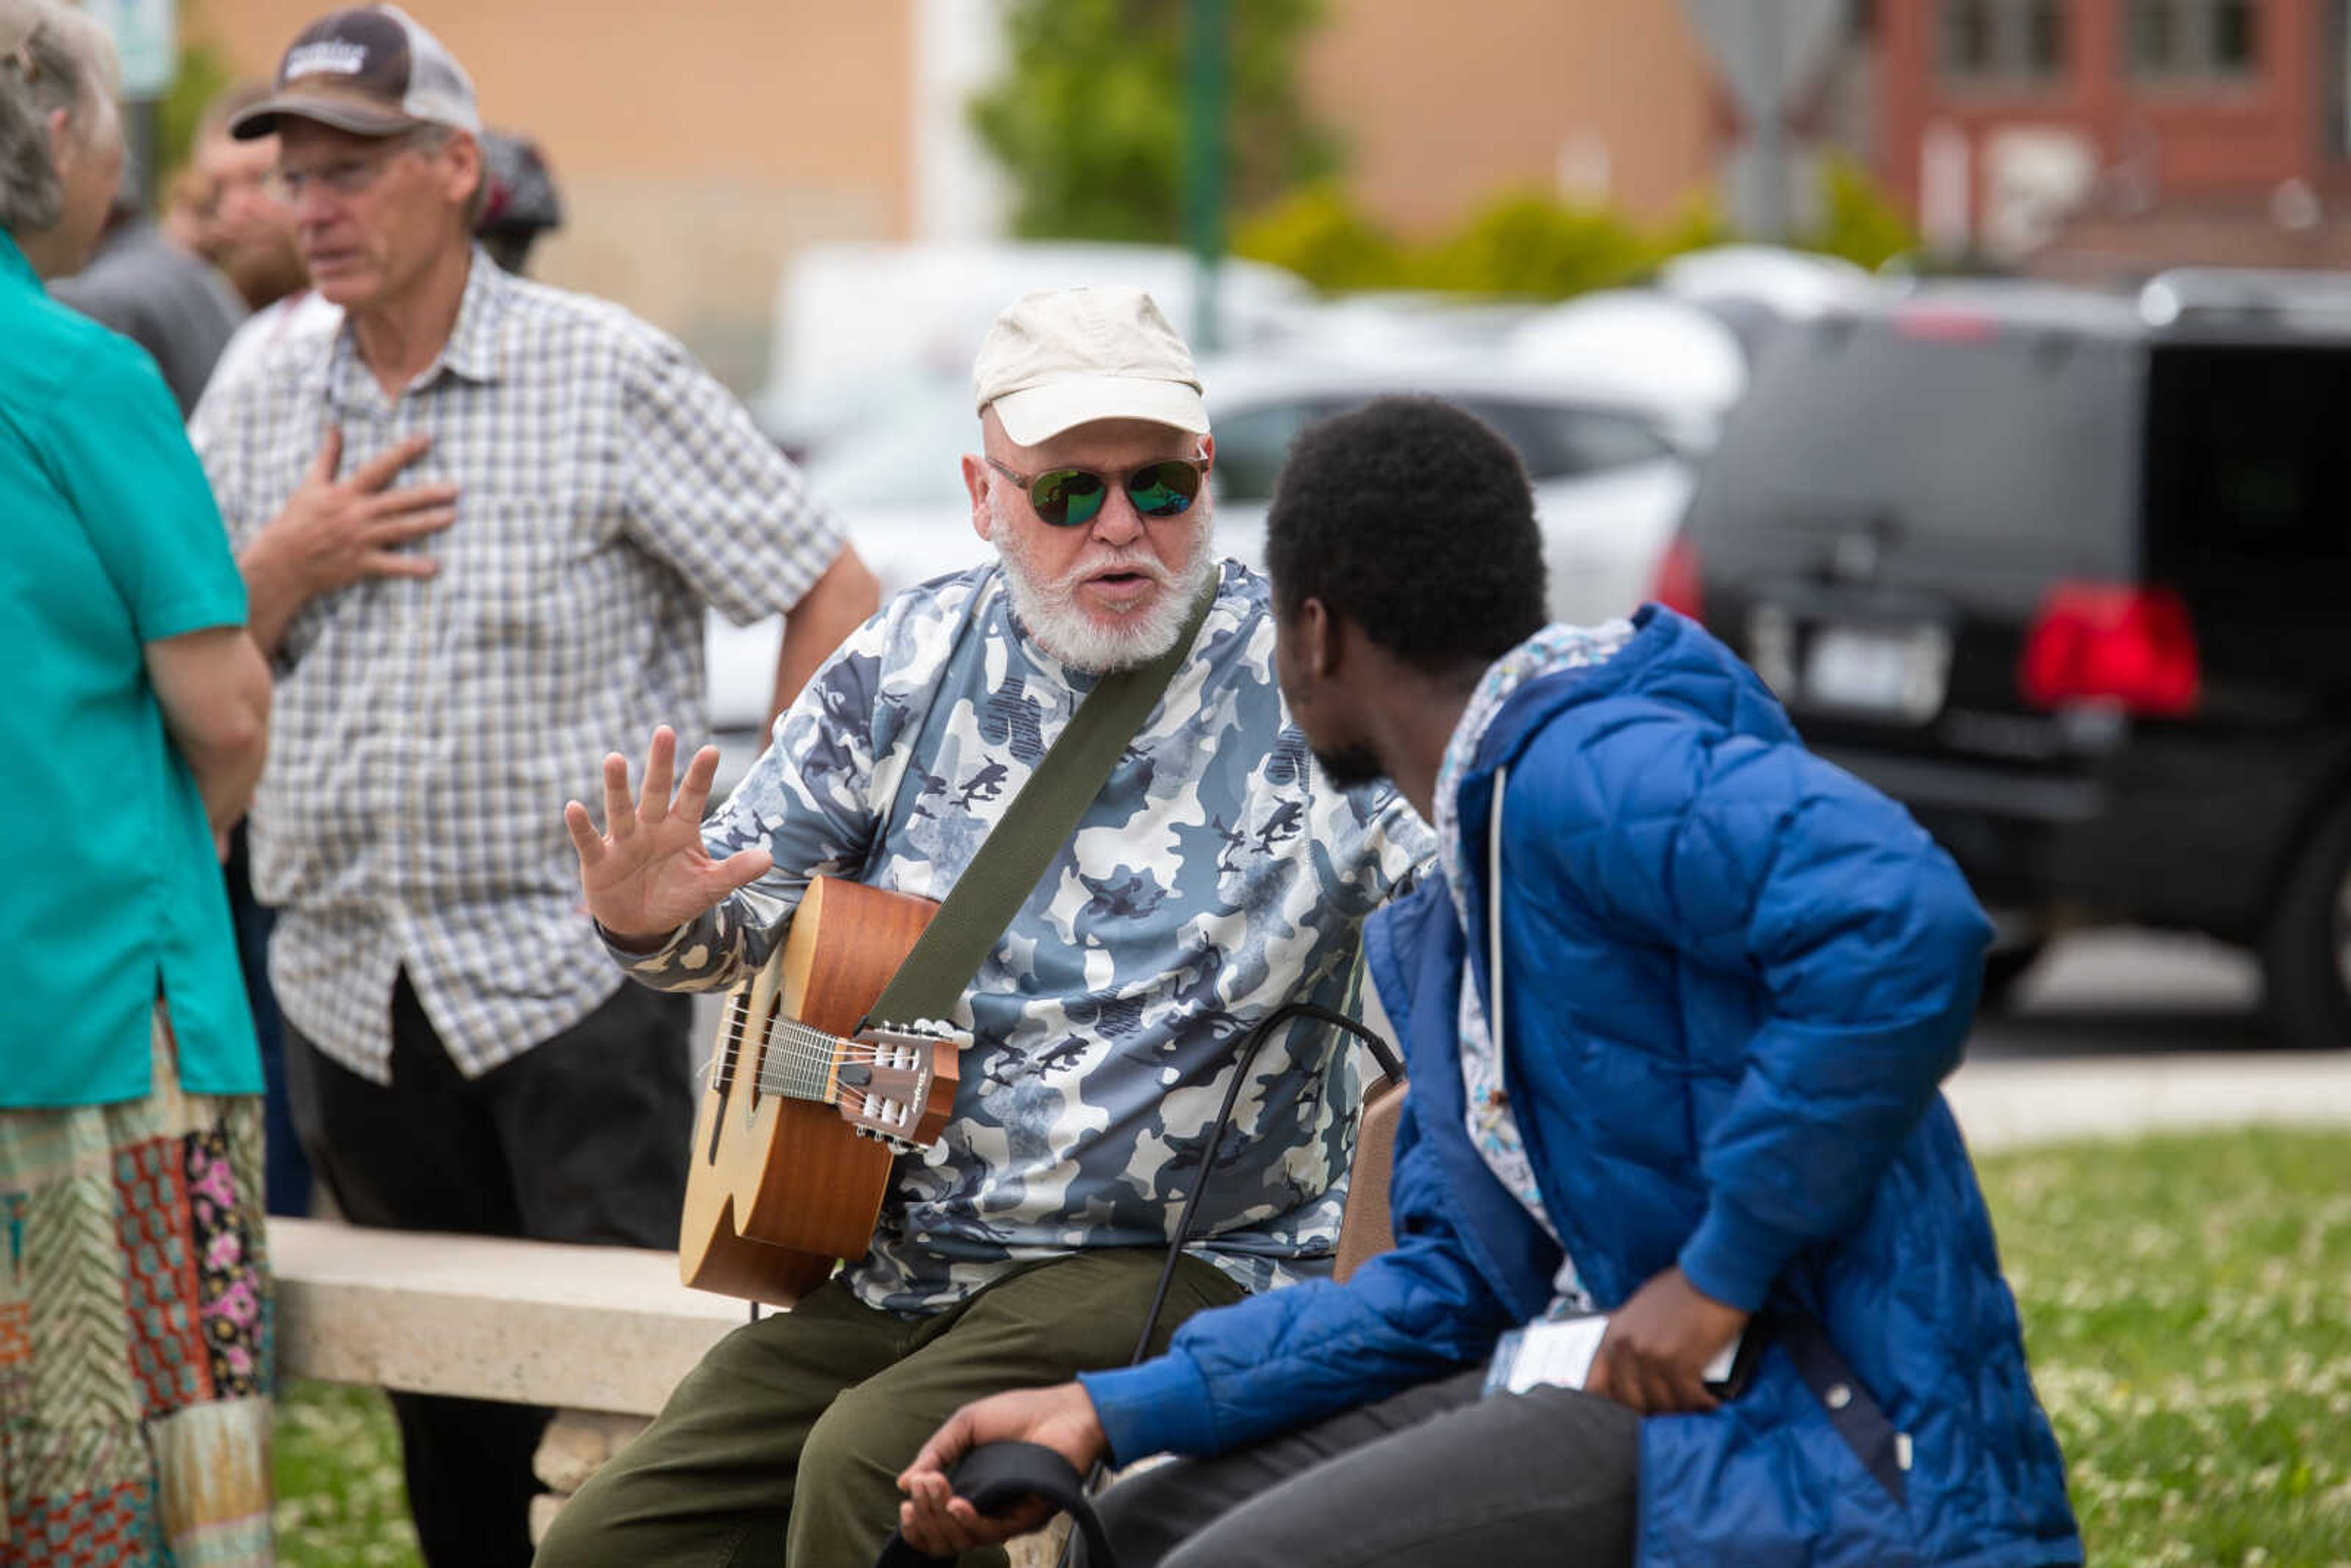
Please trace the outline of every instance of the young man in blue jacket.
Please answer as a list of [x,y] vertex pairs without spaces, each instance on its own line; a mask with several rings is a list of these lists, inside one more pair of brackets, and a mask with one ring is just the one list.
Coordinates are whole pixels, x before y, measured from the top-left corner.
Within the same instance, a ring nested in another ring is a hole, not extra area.
[[[1268,524],[1280,677],[1297,720],[1335,779],[1388,776],[1440,833],[1442,873],[1366,929],[1367,956],[1412,1074],[1392,1186],[1396,1246],[1342,1284],[1311,1283],[1195,1317],[1155,1362],[967,1406],[902,1477],[908,1540],[933,1552],[972,1550],[1036,1521],[1038,1505],[987,1519],[952,1493],[946,1473],[974,1444],[1026,1438],[1084,1465],[1166,1451],[1191,1457],[1113,1488],[1102,1510],[1123,1567],[1433,1563],[2040,1567],[2083,1559],[2056,1443],[2029,1383],[2016,1312],[1970,1161],[1937,1085],[1959,1060],[1989,927],[1954,865],[1894,803],[1810,755],[1757,677],[1697,625],[1656,606],[1596,629],[1543,625],[1543,570],[1527,480],[1507,444],[1469,415],[1431,400],[1386,400],[1311,430],[1291,453]],[[1609,1314],[1587,1375],[1536,1364],[1594,1310]],[[1735,1388],[1708,1375],[1742,1341]]]

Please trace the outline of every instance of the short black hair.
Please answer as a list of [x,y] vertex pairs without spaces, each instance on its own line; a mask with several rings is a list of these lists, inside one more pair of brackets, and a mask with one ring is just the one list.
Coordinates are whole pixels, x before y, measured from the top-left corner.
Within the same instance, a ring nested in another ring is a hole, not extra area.
[[1531,486],[1518,454],[1498,432],[1466,411],[1432,396],[1388,396],[1310,426],[1296,438],[1278,479],[1267,520],[1267,559],[1278,610],[1286,621],[1311,597],[1358,625],[1372,641],[1417,668],[1434,672],[1468,662],[1490,663],[1546,623],[1546,574]]

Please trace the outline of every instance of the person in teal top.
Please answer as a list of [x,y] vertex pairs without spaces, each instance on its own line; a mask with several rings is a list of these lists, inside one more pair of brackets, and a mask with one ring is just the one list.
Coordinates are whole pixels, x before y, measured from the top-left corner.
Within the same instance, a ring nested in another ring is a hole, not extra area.
[[[204,1093],[258,1093],[262,1083],[201,779],[207,737],[174,746],[188,717],[166,708],[167,677],[148,668],[151,646],[182,639],[244,645],[245,592],[209,488],[153,361],[132,342],[49,300],[20,243],[0,235],[0,509],[9,534],[0,566],[0,637],[17,675],[0,712],[0,813],[42,826],[13,850],[0,929],[0,1107],[50,1106],[127,1101],[151,1091],[145,1019],[159,990],[169,999],[183,1088]],[[210,801],[233,821],[243,800]]]
[[246,599],[222,523],[160,372],[143,350],[47,298],[42,283],[86,261],[120,177],[122,149],[111,48],[94,23],[51,0],[0,0],[0,642],[12,679],[0,708],[0,813],[17,829],[0,882],[0,1562],[37,1564],[84,1560],[96,1544],[109,1563],[228,1566],[268,1560],[272,1297],[259,1198],[262,1078],[214,846],[247,805],[266,751],[268,672],[245,628]]

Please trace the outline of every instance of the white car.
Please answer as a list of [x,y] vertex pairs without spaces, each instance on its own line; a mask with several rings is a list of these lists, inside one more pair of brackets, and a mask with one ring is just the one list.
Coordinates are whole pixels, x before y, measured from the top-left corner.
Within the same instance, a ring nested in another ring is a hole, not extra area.
[[[1690,431],[1710,429],[1711,420],[1664,399],[1643,399],[1621,374],[1602,377],[1509,362],[1501,355],[1447,356],[1419,360],[1344,361],[1255,358],[1207,362],[1201,371],[1215,430],[1218,549],[1262,570],[1266,509],[1288,444],[1304,425],[1388,392],[1441,395],[1488,420],[1517,446],[1530,471],[1550,570],[1550,611],[1557,619],[1589,624],[1638,607],[1695,482]],[[992,558],[992,549],[974,534],[957,459],[977,447],[977,423],[965,393],[903,402],[885,418],[826,447],[806,471],[810,488],[845,518],[852,540],[888,593]],[[721,786],[737,777],[758,749],[781,629],[775,620],[739,629],[713,617],[708,640],[712,723],[724,756]]]

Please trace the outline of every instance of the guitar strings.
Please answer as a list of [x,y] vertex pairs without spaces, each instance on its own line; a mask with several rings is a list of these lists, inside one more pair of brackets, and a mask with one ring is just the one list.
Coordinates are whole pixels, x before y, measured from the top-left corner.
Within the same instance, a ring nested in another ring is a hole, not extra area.
[[[758,1080],[762,1092],[821,1102],[820,1093],[801,1092],[821,1089],[841,1066],[879,1061],[883,1051],[898,1051],[904,1047],[846,1039],[781,1016],[769,1018],[768,1039],[773,1049],[763,1059]],[[730,1019],[721,1050],[705,1068],[705,1077],[733,1071],[748,1041],[749,1008],[743,1008]]]

